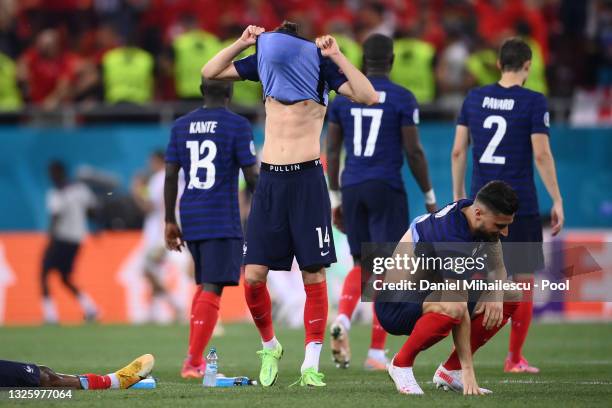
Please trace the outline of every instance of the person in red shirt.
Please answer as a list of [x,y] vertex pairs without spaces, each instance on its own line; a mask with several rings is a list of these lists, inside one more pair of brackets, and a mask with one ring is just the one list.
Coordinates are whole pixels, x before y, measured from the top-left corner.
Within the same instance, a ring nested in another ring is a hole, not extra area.
[[49,110],[56,108],[63,102],[68,101],[70,96],[70,85],[74,78],[78,62],[77,56],[62,49],[58,32],[54,29],[46,29],[38,35],[34,46],[28,49],[20,59],[18,65],[18,73],[20,81],[24,82],[28,99],[35,104]]

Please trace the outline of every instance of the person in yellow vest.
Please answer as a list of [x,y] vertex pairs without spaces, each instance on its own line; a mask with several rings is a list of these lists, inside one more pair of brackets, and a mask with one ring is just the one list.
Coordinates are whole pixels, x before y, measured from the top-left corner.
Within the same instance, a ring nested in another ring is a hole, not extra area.
[[0,111],[15,111],[20,109],[23,105],[22,97],[18,87],[16,69],[16,64],[10,57],[0,52]]
[[192,15],[183,15],[181,18],[181,24],[184,28],[184,32],[176,37],[173,41],[171,49],[172,69],[174,77],[175,88],[177,97],[181,99],[201,99],[201,94],[199,89],[201,82],[201,74],[200,72],[202,65],[215,55],[222,47],[219,40],[215,35],[203,30],[199,27],[197,18]]
[[420,104],[424,104],[432,102],[435,97],[435,83],[434,66],[435,48],[430,44],[417,38],[413,34],[394,40],[394,47],[396,58],[396,62],[393,66],[390,76],[392,81],[406,88],[410,89]]
[[[234,83],[233,90],[232,103],[239,106],[252,108],[261,104],[263,99],[262,94],[262,88],[260,83],[251,81],[237,81]],[[222,42],[221,48],[225,48],[233,43],[242,33],[240,32],[236,37],[229,38]],[[254,49],[248,49],[239,54],[238,59],[244,58],[254,53]]]
[[548,89],[546,75],[546,66],[542,48],[531,36],[531,28],[526,22],[521,21],[516,24],[516,29],[517,35],[523,38],[532,51],[532,55],[530,71],[529,75],[524,85],[525,88],[547,95]]
[[497,53],[493,46],[483,40],[482,40],[478,47],[471,53],[466,61],[466,66],[470,79],[470,87],[475,86],[482,86],[497,82],[500,78],[499,70],[497,67]]
[[106,52],[102,58],[102,74],[104,89],[104,98],[107,103],[115,104],[123,102],[137,104],[145,104],[153,101],[154,91],[154,73],[155,65],[153,56],[145,50],[130,44],[115,48]]

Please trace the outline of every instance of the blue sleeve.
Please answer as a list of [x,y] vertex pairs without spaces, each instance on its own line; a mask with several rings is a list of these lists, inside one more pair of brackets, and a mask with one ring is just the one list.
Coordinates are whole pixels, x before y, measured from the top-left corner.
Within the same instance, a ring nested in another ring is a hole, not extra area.
[[[342,73],[339,67],[329,58],[321,57],[321,74],[330,89],[332,89],[337,92],[339,87],[348,80],[346,76]],[[321,55],[320,52],[319,50],[319,55]]]
[[170,139],[166,150],[165,157],[165,161],[169,163],[174,163],[179,164],[179,156],[177,140],[176,133],[176,125],[172,127]]
[[471,91],[466,97],[463,103],[461,110],[457,119],[457,125],[462,125],[468,127],[469,125],[468,110],[469,100],[471,96]]
[[340,97],[336,97],[332,103],[331,104],[328,110],[328,122],[333,123],[340,125],[340,117],[339,113],[340,105]]
[[550,117],[548,110],[547,103],[545,96],[541,94],[537,94],[533,101],[531,113],[531,134],[540,133],[549,135]]
[[405,94],[403,94],[399,101],[399,110],[401,121],[401,126],[415,126],[419,124],[419,109],[418,104],[415,97],[410,91]]
[[235,140],[235,155],[236,161],[241,168],[244,167],[250,166],[256,163],[256,153],[253,138],[252,128],[248,120],[244,119],[244,125],[241,131],[236,133]]
[[248,80],[257,82],[260,81],[257,65],[257,55],[256,53],[241,59],[233,62],[234,66],[240,77],[244,80]]

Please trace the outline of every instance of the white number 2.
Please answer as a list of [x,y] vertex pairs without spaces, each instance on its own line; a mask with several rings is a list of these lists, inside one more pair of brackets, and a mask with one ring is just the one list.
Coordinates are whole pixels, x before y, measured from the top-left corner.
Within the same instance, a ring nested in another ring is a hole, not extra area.
[[[209,189],[214,185],[215,181],[216,170],[213,161],[217,153],[217,146],[212,140],[204,140],[201,144],[197,141],[187,141],[186,145],[190,152],[190,181],[187,189]],[[197,175],[197,171],[201,168],[206,169],[206,178],[203,183]]]
[[362,155],[362,117],[371,117],[372,119],[365,149],[363,156],[368,157],[374,155],[375,146],[380,128],[383,111],[382,109],[360,108],[351,108],[350,112],[354,119],[354,155],[358,157]]
[[504,165],[506,157],[502,156],[494,156],[495,151],[501,142],[501,141],[505,135],[507,127],[507,122],[502,116],[492,115],[486,118],[482,126],[487,129],[491,129],[494,124],[498,126],[493,136],[482,155],[479,161],[480,163]]
[[323,235],[321,227],[317,227],[315,228],[316,230],[318,235],[319,245],[320,248],[323,248],[323,244],[326,243],[329,247],[330,243],[330,238],[327,227],[325,227],[325,231],[324,235]]

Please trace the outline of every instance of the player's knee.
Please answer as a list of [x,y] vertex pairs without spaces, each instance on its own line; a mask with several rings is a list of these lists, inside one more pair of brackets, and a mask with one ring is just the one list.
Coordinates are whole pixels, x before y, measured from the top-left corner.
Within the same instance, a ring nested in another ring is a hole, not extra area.
[[303,268],[302,273],[303,283],[306,285],[320,283],[326,281],[325,268],[322,266],[313,266],[312,268],[304,269]]
[[325,268],[324,265],[316,264],[317,265],[312,265],[304,267],[302,270],[306,272],[314,274],[315,273],[323,273],[325,272]]
[[202,286],[202,291],[209,292],[216,294],[217,296],[221,296],[224,286],[219,284],[209,283],[203,283]]
[[443,302],[438,304],[438,313],[446,315],[454,319],[461,319],[467,311],[467,303],[463,302]]
[[248,284],[252,285],[260,283],[265,283],[267,279],[268,267],[261,265],[245,265],[245,280]]

